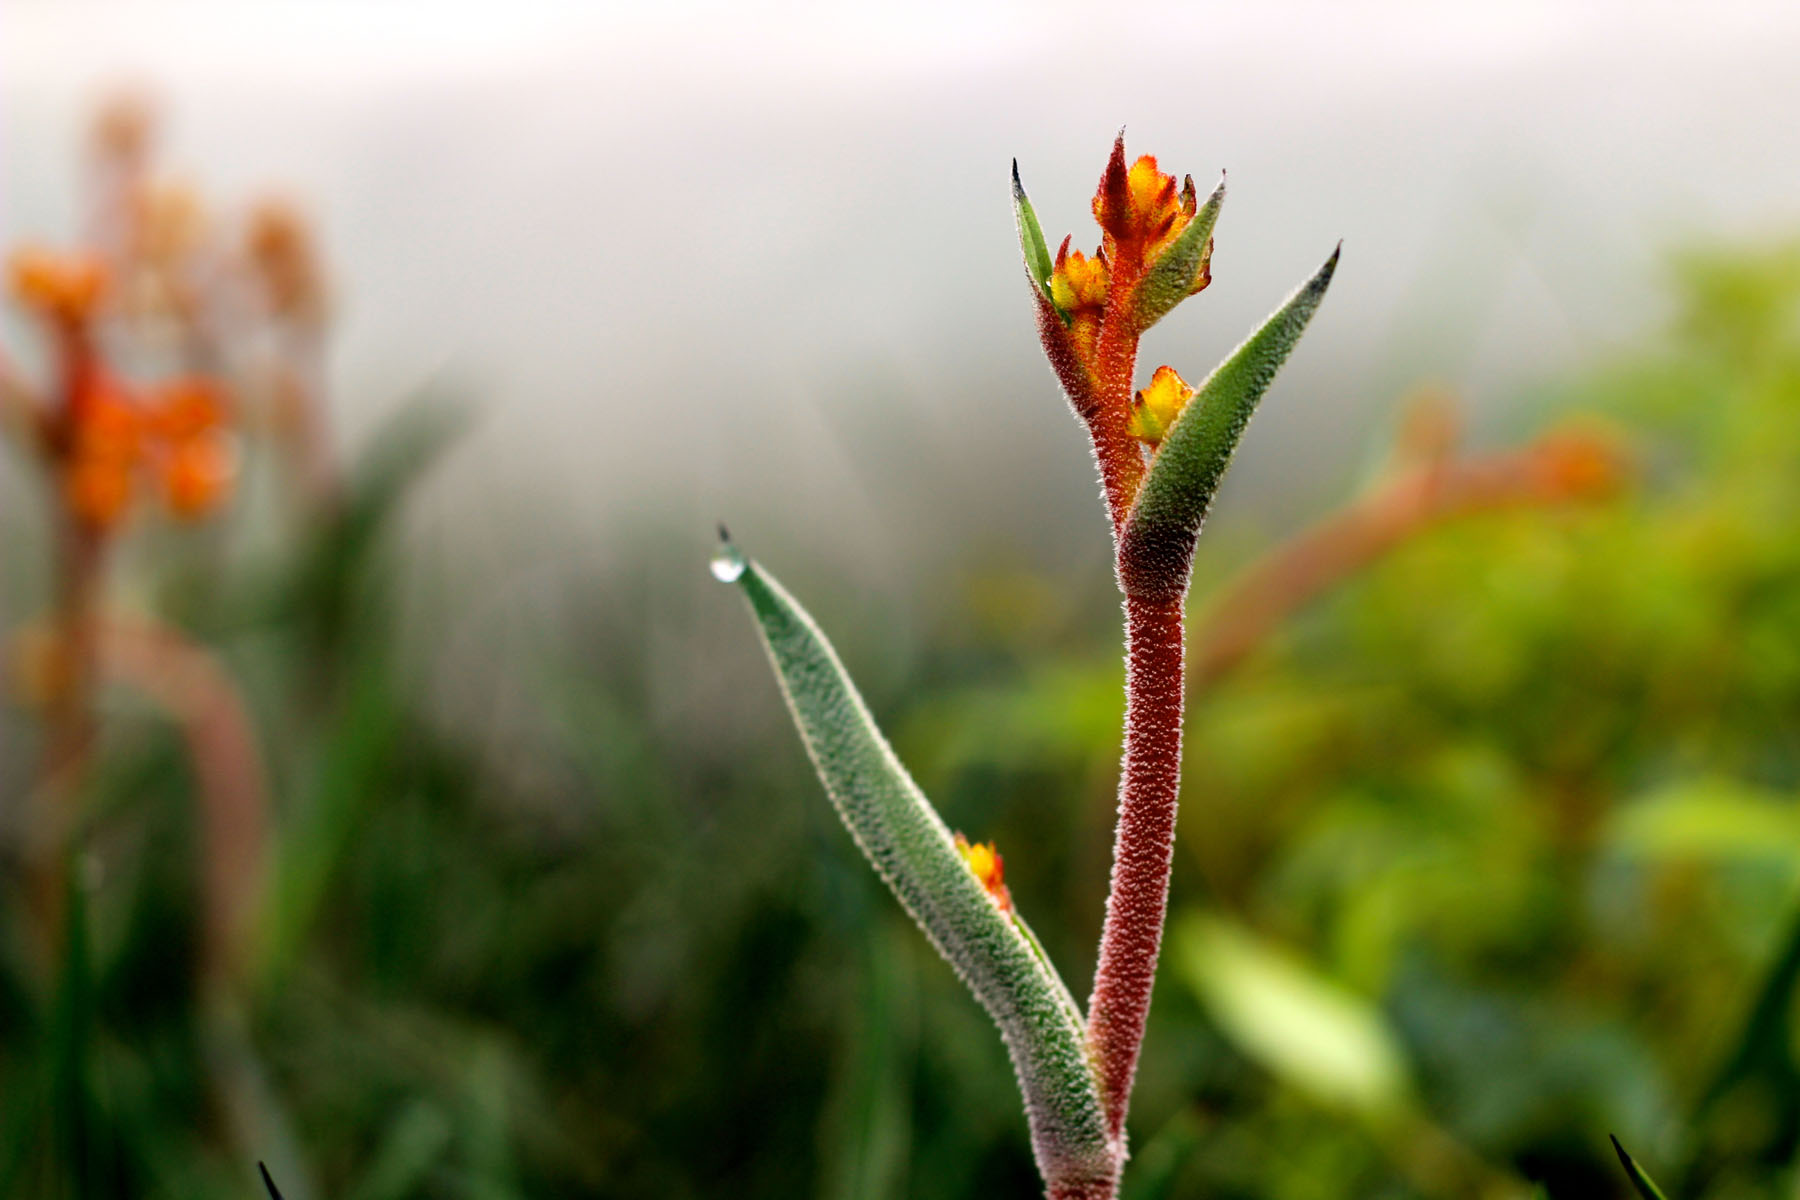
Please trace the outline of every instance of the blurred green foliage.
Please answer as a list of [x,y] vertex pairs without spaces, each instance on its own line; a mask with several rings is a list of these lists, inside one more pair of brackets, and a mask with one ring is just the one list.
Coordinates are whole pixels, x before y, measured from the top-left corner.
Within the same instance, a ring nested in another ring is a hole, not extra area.
[[[110,703],[60,965],[40,970],[9,872],[0,942],[0,1195],[251,1197],[263,1158],[289,1200],[539,1196],[880,1198],[1030,1196],[1036,1187],[1013,1079],[985,1018],[869,874],[831,815],[759,665],[670,702],[668,671],[707,672],[705,626],[748,639],[734,598],[661,549],[567,605],[585,617],[524,654],[529,732],[504,758],[442,716],[433,648],[406,628],[401,503],[454,424],[424,409],[368,452],[344,515],[275,562],[191,565],[157,592],[167,615],[221,655],[251,700],[277,810],[274,861],[248,967],[228,990],[201,986],[195,784],[178,734],[151,710]],[[1192,697],[1172,930],[1136,1096],[1129,1198],[1308,1199],[1632,1194],[1606,1137],[1615,1131],[1672,1197],[1739,1199],[1793,1195],[1800,1138],[1800,1059],[1793,1017],[1800,948],[1800,250],[1682,259],[1677,319],[1655,342],[1542,398],[1546,410],[1597,413],[1624,432],[1640,468],[1636,487],[1602,506],[1472,516],[1419,535],[1309,608],[1233,672]],[[932,616],[934,632],[870,693],[902,756],[951,822],[1001,845],[1013,894],[1070,980],[1089,977],[1104,888],[1120,722],[1117,617],[1102,604],[1045,633],[1043,582],[986,572]],[[815,610],[855,667],[871,636],[828,590]],[[1238,564],[1202,541],[1193,609]],[[691,612],[671,618],[666,596],[692,593]]]

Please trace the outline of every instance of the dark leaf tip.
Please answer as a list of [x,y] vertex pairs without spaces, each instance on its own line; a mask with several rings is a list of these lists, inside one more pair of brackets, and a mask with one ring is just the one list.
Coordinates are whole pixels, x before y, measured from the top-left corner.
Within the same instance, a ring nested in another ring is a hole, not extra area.
[[261,1178],[272,1200],[282,1200],[282,1195],[274,1183],[264,1163],[259,1160],[258,1167]]

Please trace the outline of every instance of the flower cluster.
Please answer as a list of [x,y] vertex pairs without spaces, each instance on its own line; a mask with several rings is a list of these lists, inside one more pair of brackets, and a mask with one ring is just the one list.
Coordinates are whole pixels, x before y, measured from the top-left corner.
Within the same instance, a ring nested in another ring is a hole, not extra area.
[[[1044,328],[1045,343],[1069,393],[1079,406],[1102,407],[1118,398],[1102,395],[1115,389],[1122,359],[1127,373],[1138,336],[1179,301],[1204,289],[1211,281],[1212,223],[1217,211],[1217,195],[1209,201],[1204,219],[1192,176],[1185,176],[1180,186],[1147,154],[1126,167],[1122,140],[1117,142],[1091,206],[1102,233],[1101,244],[1091,256],[1071,248],[1073,236],[1064,238],[1039,289],[1040,302],[1057,320]],[[1164,365],[1124,412],[1129,434],[1153,451],[1193,391],[1172,368]]]
[[91,255],[31,248],[14,255],[10,272],[13,295],[47,324],[58,345],[61,375],[56,402],[35,410],[36,444],[57,482],[64,507],[79,526],[97,536],[120,527],[140,494],[153,492],[176,517],[191,520],[210,514],[228,494],[236,470],[235,444],[228,430],[229,408],[222,387],[203,375],[187,375],[149,387],[135,387],[112,370],[95,347],[94,325],[108,296],[108,271]]
[[1014,168],[1014,197],[1028,274],[1035,287],[1040,337],[1068,399],[1092,436],[1115,528],[1124,520],[1149,463],[1194,392],[1170,366],[1159,367],[1147,388],[1134,390],[1137,347],[1142,334],[1181,302],[1211,284],[1212,232],[1223,200],[1223,183],[1202,201],[1191,175],[1180,180],[1162,170],[1153,155],[1127,161],[1122,137],[1116,141],[1091,205],[1102,239],[1091,254],[1074,249],[1068,236],[1052,256]]

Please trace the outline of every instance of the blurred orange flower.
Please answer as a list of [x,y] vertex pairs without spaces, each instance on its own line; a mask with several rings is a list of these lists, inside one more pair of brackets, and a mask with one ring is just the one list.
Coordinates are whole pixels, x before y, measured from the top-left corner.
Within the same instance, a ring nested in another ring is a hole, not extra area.
[[106,293],[109,274],[100,256],[81,252],[60,253],[42,247],[30,246],[14,252],[9,264],[9,283],[14,294],[21,302],[41,315],[64,325],[80,325],[92,317]]
[[148,481],[176,517],[191,521],[212,512],[229,493],[236,466],[233,442],[226,431],[228,408],[217,385],[202,378],[182,378],[137,395],[105,371],[97,371],[71,398],[60,455],[59,469],[65,502],[80,521],[91,530],[105,533],[125,520],[140,484]]

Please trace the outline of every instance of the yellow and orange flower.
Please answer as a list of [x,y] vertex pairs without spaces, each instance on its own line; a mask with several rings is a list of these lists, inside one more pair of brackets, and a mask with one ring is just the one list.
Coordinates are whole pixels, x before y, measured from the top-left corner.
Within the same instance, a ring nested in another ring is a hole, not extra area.
[[954,835],[956,849],[984,889],[1003,912],[1012,912],[1012,903],[1010,893],[1003,881],[1004,861],[992,842],[982,843],[971,843],[959,832]]
[[1146,265],[1185,228],[1197,211],[1197,194],[1191,175],[1178,190],[1175,178],[1161,171],[1154,156],[1141,156],[1128,168],[1124,168],[1122,145],[1117,148],[1093,200],[1093,213],[1106,235],[1106,249],[1110,257],[1125,252],[1136,254]]
[[1166,436],[1176,419],[1196,393],[1171,366],[1163,365],[1156,370],[1148,387],[1137,391],[1130,420],[1129,432],[1154,450]]
[[1110,268],[1103,254],[1088,257],[1078,250],[1070,251],[1071,238],[1066,238],[1057,253],[1049,283],[1050,298],[1066,319],[1077,354],[1083,363],[1091,364],[1100,325],[1105,310],[1110,284]]

